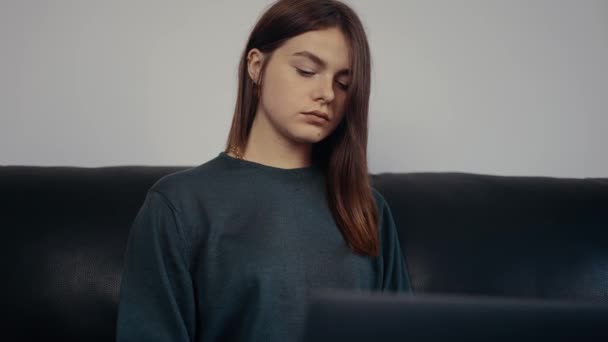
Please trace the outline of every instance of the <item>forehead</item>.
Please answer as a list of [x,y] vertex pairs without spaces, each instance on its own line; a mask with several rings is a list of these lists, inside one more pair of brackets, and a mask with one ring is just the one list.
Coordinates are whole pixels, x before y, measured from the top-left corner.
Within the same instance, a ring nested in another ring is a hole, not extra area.
[[293,55],[299,52],[306,51],[311,53],[317,56],[326,63],[328,68],[337,70],[350,69],[351,62],[350,55],[350,45],[345,35],[337,28],[324,29],[326,30],[309,31],[289,39],[281,48],[284,55],[288,58],[293,58],[308,59],[305,54]]

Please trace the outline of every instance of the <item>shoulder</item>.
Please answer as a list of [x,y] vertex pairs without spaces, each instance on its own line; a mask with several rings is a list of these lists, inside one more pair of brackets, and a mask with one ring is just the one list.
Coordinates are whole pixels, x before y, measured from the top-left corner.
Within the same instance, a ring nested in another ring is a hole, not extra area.
[[372,187],[372,191],[374,195],[376,201],[378,212],[377,210],[378,216],[380,231],[384,232],[384,234],[391,234],[390,230],[393,228],[386,228],[387,225],[394,225],[394,221],[392,211],[389,204],[386,200],[384,196],[376,189]]
[[175,208],[179,208],[181,202],[191,202],[193,198],[200,197],[201,193],[205,192],[215,183],[224,176],[216,157],[200,165],[175,172],[166,175],[157,180],[149,189],[148,192],[154,192],[159,194]]
[[372,193],[376,203],[378,210],[379,213],[381,213],[387,205],[387,203],[384,197],[377,189],[372,186],[371,189],[372,189]]

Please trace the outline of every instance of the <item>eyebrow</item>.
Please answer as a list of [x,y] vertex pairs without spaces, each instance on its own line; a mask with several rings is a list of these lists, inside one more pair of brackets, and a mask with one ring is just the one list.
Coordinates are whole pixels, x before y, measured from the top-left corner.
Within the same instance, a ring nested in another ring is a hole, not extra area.
[[[308,51],[300,51],[295,53],[291,56],[300,56],[305,57],[309,59],[316,64],[322,67],[322,68],[326,68],[327,67],[327,63],[319,57],[312,53]],[[350,69],[342,69],[336,74],[339,75],[350,75]]]

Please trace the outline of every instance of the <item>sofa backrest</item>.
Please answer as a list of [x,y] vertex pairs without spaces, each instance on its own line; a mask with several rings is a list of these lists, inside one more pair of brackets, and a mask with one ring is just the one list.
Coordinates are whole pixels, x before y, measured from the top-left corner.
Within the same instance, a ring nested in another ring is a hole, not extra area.
[[380,191],[391,206],[415,292],[536,298],[543,299],[576,299],[608,302],[608,178],[586,179],[518,176],[499,176],[452,172],[434,173],[418,173],[396,174],[387,173],[372,175],[374,185]]
[[3,330],[3,336],[15,336],[5,341],[114,341],[119,290],[125,249],[131,224],[150,186],[162,176],[186,168],[182,167],[114,167],[90,168],[66,167],[0,167],[0,205],[3,221],[3,248],[9,276],[2,283],[3,304],[8,316],[7,332]]
[[[608,179],[559,179],[543,177],[505,177],[458,173],[403,173],[371,175],[373,185],[383,194],[392,210],[415,293],[452,293],[549,298],[574,298],[605,300],[608,296]],[[3,303],[8,330],[2,333],[11,340],[113,341],[124,253],[130,226],[150,186],[163,176],[187,168],[134,166],[96,168],[5,166],[0,168],[0,206],[2,210],[4,263],[7,276],[2,283]]]

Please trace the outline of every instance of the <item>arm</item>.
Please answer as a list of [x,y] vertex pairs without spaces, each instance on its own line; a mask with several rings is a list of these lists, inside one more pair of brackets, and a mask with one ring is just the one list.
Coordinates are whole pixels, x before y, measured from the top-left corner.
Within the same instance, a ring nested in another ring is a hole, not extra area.
[[150,190],[132,225],[127,245],[121,284],[116,333],[118,342],[138,341],[157,342],[168,341],[177,342],[193,341],[196,326],[195,315],[195,297],[188,262],[189,249],[175,209],[161,193]]
[[374,193],[376,197],[378,206],[380,221],[379,225],[381,248],[380,254],[382,267],[382,292],[386,291],[408,293],[412,292],[411,284],[409,274],[400,242],[396,226],[390,208],[382,195],[374,189]]

